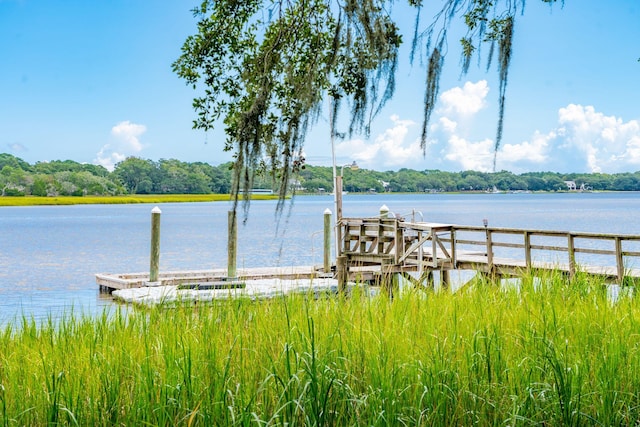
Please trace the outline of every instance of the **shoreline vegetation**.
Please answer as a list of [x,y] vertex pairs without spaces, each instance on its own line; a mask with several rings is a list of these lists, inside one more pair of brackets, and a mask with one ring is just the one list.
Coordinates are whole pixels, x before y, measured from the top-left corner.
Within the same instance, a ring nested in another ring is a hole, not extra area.
[[[130,195],[108,196],[63,196],[49,197],[27,196],[8,196],[0,197],[0,207],[11,206],[80,205],[93,204],[129,204],[152,203],[171,203],[204,202],[220,202],[233,200],[229,194],[164,194],[162,195]],[[251,200],[278,200],[278,195],[256,194],[251,196]]]
[[[117,164],[112,172],[99,165],[77,163],[71,160],[28,163],[17,157],[0,152],[0,196],[36,196],[46,198],[69,196],[81,197],[98,196],[187,194],[199,195],[216,194],[229,194],[232,190],[233,163],[225,163],[215,166],[202,162],[189,163],[173,159],[152,160],[130,157]],[[532,172],[517,174],[507,171],[490,173],[475,171],[452,172],[436,170],[414,170],[403,168],[396,171],[378,171],[361,168],[354,170],[340,168],[344,175],[343,190],[352,193],[418,193],[531,192],[594,191],[640,191],[640,172],[608,174],[604,173],[578,173]],[[302,165],[299,171],[289,180],[289,192],[299,194],[325,194],[333,191],[333,172],[331,167],[324,166]],[[261,192],[278,194],[274,180],[268,173],[258,173],[252,183],[251,188]]]
[[640,416],[640,300],[626,287],[613,298],[601,281],[579,274],[571,279],[556,273],[541,277],[525,276],[520,285],[502,286],[480,280],[456,293],[423,288],[403,290],[392,301],[385,295],[370,296],[357,288],[347,297],[332,295],[285,296],[257,302],[246,298],[209,304],[108,311],[96,317],[69,312],[61,318],[37,321],[23,317],[0,331],[0,425],[255,425],[324,426],[353,425],[634,425]]
[[[108,204],[177,203],[217,202],[232,201],[231,195],[227,194],[159,194],[157,195],[130,195],[108,196],[63,196],[49,197],[27,196],[4,196],[0,197],[0,207],[23,206],[64,206],[75,205]],[[250,201],[267,200],[277,200],[279,196],[270,194],[251,194]],[[445,193],[432,193],[435,194],[483,194],[491,192],[447,192]],[[318,196],[318,193],[297,193],[296,197]],[[373,193],[352,193],[353,196],[359,196]],[[385,193],[388,194],[414,194],[412,193]],[[326,197],[334,197],[330,194],[326,193]],[[535,192],[538,193],[549,193],[547,192]]]

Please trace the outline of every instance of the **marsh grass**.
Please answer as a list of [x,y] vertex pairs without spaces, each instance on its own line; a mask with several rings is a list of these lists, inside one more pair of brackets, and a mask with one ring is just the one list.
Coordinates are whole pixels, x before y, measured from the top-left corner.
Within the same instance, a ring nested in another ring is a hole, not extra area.
[[[81,197],[69,196],[45,197],[27,196],[8,196],[0,197],[0,206],[26,206],[49,205],[66,205],[89,204],[127,204],[150,203],[166,203],[197,202],[230,201],[230,195],[226,194],[167,194],[165,195],[135,195],[113,196],[85,196]],[[277,195],[256,194],[251,196],[251,200],[277,200]]]
[[356,290],[349,298],[290,296],[259,302],[241,299],[211,304],[106,313],[98,317],[69,316],[40,324],[28,319],[0,330],[0,425],[298,425],[331,426],[354,425],[633,425],[640,416],[640,301],[624,295],[612,303],[602,283],[580,274],[570,281],[557,274],[540,278],[526,277],[520,286],[500,288],[483,281],[458,293],[409,290],[390,300],[383,296],[371,298]]

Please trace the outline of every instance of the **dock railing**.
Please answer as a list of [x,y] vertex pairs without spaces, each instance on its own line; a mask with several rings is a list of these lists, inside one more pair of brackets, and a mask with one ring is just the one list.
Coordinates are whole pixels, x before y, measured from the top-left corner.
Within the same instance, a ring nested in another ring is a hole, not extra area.
[[466,268],[482,270],[488,272],[512,272],[535,269],[559,270],[575,275],[578,270],[588,273],[613,278],[622,283],[625,277],[640,277],[640,262],[640,235],[579,232],[456,225],[424,222],[407,222],[397,218],[342,218],[340,222],[341,253],[348,258],[349,263],[391,265],[397,270],[448,269]]
[[462,249],[471,247],[484,249],[489,269],[494,265],[498,254],[502,257],[500,263],[519,262],[526,269],[542,268],[549,269],[555,267],[574,275],[579,268],[589,273],[615,277],[621,282],[626,275],[634,275],[632,267],[640,265],[640,236],[619,234],[523,229],[467,226],[457,225],[453,227],[456,233],[455,246]]

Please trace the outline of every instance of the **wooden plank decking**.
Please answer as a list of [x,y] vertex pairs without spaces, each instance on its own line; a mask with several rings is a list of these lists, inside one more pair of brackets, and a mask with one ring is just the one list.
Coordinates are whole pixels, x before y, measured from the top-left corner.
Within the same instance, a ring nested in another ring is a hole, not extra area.
[[[175,271],[159,272],[158,282],[149,282],[149,273],[102,273],[96,274],[96,282],[102,290],[109,291],[113,290],[146,287],[181,285],[189,284],[193,285],[229,281],[226,269],[213,269],[209,270]],[[231,280],[252,280],[277,278],[282,279],[307,279],[331,276],[311,266],[293,266],[289,267],[275,267],[243,268],[237,270],[237,276]]]

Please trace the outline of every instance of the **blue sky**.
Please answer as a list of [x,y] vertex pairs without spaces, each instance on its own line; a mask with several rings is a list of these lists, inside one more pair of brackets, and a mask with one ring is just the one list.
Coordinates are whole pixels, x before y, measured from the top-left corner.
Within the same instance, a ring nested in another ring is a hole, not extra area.
[[[212,131],[207,134],[192,129],[194,91],[172,73],[170,64],[178,57],[183,40],[196,29],[191,11],[197,1],[152,2],[147,0],[78,1],[0,0],[0,150],[32,162],[66,159],[109,166],[129,155],[152,159],[171,158],[217,164],[231,159],[223,150],[222,132]],[[640,6],[639,0],[566,0],[564,7],[549,7],[538,0],[528,0],[526,13],[517,20],[513,59],[509,77],[503,144],[497,156],[497,168],[514,171],[602,172],[609,173],[640,170]],[[410,67],[406,50],[401,58],[396,95],[374,122],[371,137],[337,142],[338,165],[356,160],[361,167],[380,170],[414,169],[469,170],[491,171],[497,112],[497,82],[495,68],[486,73],[484,65],[472,67],[468,75],[460,78],[457,35],[450,44],[437,108],[434,112],[426,156],[418,146],[422,113],[424,70],[418,63]],[[310,164],[329,165],[331,151],[325,117],[309,134],[304,154]],[[394,11],[409,45],[413,18],[399,2]],[[441,2],[425,1],[427,6]]]

